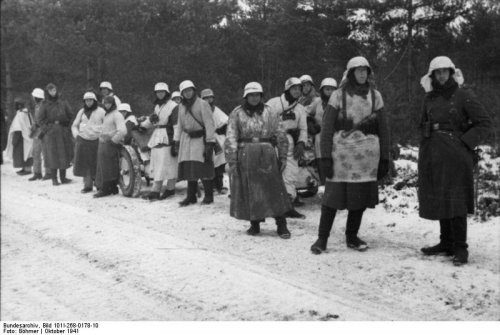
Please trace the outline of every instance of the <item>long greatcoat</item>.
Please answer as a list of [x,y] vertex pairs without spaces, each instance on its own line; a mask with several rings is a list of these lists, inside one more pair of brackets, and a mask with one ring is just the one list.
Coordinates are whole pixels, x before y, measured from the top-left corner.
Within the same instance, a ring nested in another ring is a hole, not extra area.
[[[187,180],[210,179],[214,179],[214,164],[213,159],[205,160],[205,142],[211,142],[215,143],[215,127],[211,109],[208,103],[197,96],[191,107],[186,106],[183,102],[179,105],[177,130],[174,134],[174,140],[180,142],[178,157],[179,166],[178,169],[178,180]],[[188,132],[201,130],[204,128],[206,136],[194,138],[189,136]]]
[[420,217],[432,220],[447,219],[459,216],[465,216],[474,212],[473,157],[472,151],[489,133],[492,127],[491,118],[475,96],[470,91],[458,88],[448,101],[442,96],[432,97],[426,96],[424,103],[422,122],[430,120],[431,124],[439,124],[443,130],[432,131],[429,138],[422,138],[420,145],[418,167],[418,185],[419,213]]
[[259,220],[269,217],[281,216],[291,208],[279,168],[275,147],[269,142],[248,142],[248,139],[269,139],[274,137],[277,144],[277,150],[280,161],[284,161],[288,150],[288,141],[278,114],[271,111],[270,107],[265,105],[262,114],[248,112],[241,106],[237,107],[230,113],[225,144],[225,153],[229,166],[236,166],[236,174],[231,174],[231,192],[230,215],[240,220]]
[[41,127],[41,132],[45,134],[42,139],[46,154],[45,159],[47,162],[47,167],[51,169],[67,169],[70,165],[73,158],[73,141],[70,126],[70,122],[72,119],[72,115],[70,107],[66,101],[57,98],[45,100],[40,108],[39,115],[36,121]]

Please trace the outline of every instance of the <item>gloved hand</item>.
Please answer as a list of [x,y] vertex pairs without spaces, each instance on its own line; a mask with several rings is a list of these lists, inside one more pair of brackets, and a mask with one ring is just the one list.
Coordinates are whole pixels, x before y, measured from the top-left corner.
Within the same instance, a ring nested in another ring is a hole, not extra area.
[[377,175],[377,180],[381,180],[382,179],[388,174],[389,170],[389,160],[387,159],[381,159],[379,162],[378,170]]
[[298,160],[299,158],[303,156],[305,150],[305,146],[303,142],[298,142],[295,146],[294,150],[294,154],[293,155],[294,159]]
[[171,154],[173,157],[177,157],[178,156],[179,148],[180,144],[179,141],[174,141],[174,143],[171,147]]
[[287,162],[286,157],[282,159],[279,159],[278,162],[278,166],[280,173],[283,173],[286,167]]
[[213,160],[213,156],[215,144],[214,142],[209,142],[205,143],[205,149],[204,154],[205,162],[210,162]]
[[141,116],[137,118],[137,120],[139,124],[145,121],[147,117],[145,116]]
[[159,116],[156,114],[151,114],[149,118],[150,122],[154,124],[159,122]]
[[239,173],[238,168],[236,163],[234,163],[229,165],[229,174],[231,174],[233,176],[239,176]]
[[321,158],[319,163],[320,167],[320,169],[325,177],[330,179],[331,178],[333,177],[333,159],[329,158]]
[[228,124],[224,125],[216,129],[215,132],[219,135],[225,135],[227,130],[227,125]]

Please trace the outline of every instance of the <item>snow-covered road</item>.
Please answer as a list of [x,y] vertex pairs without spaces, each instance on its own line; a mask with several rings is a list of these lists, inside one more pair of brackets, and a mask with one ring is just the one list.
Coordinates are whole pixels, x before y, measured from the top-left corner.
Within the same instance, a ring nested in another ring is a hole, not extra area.
[[421,246],[436,242],[438,235],[437,223],[418,219],[416,214],[409,216],[385,212],[381,207],[366,212],[360,235],[372,248],[365,254],[346,249],[344,240],[345,212],[338,216],[329,244],[329,252],[316,257],[309,252],[309,246],[315,240],[319,213],[319,198],[307,199],[306,220],[290,220],[291,240],[281,240],[276,236],[274,221],[268,219],[260,237],[250,237],[244,233],[248,223],[231,219],[228,214],[229,200],[226,196],[217,196],[214,205],[179,208],[177,203],[185,194],[185,184],[179,182],[175,199],[156,202],[126,198],[120,195],[99,199],[80,194],[81,184],[78,177],[69,185],[53,187],[50,181],[27,182],[27,177],[18,177],[11,166],[3,165],[1,177],[1,319],[6,320],[308,320],[500,320],[500,222],[471,223],[469,231],[470,264],[457,269],[446,257],[423,258],[418,251]]

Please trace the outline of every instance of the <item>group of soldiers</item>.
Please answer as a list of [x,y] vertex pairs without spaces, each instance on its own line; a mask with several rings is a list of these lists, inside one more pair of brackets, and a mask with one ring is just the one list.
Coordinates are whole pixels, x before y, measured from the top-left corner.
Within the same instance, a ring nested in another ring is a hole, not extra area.
[[[294,208],[303,204],[297,195],[296,186],[300,160],[308,143],[312,141],[321,182],[325,184],[317,241],[310,247],[312,254],[320,254],[326,250],[329,236],[337,210],[348,210],[346,229],[346,247],[359,251],[368,250],[368,244],[357,236],[365,210],[378,204],[378,181],[388,174],[389,166],[390,128],[381,93],[375,89],[372,68],[366,58],[359,56],[349,60],[340,85],[331,77],[323,79],[318,87],[309,75],[289,78],[285,81],[282,94],[265,102],[263,86],[255,81],[245,85],[241,103],[228,115],[215,106],[215,94],[210,88],[199,91],[191,80],[180,82],[179,91],[171,92],[167,84],[161,81],[154,86],[155,108],[149,116],[136,117],[127,103],[122,103],[114,93],[110,82],[102,82],[100,86],[102,100],[98,101],[95,93],[90,91],[83,94],[83,106],[74,119],[68,103],[61,99],[56,86],[50,83],[44,91],[38,88],[33,90],[33,107],[30,111],[22,101],[16,100],[16,114],[9,132],[9,151],[19,175],[31,174],[32,164],[35,174],[28,180],[51,179],[54,185],[71,182],[66,176],[66,169],[73,163],[75,176],[84,177],[83,194],[97,189],[96,198],[118,193],[117,185],[120,177],[119,157],[122,144],[130,142],[130,132],[139,129],[153,129],[147,145],[151,150],[150,173],[153,183],[151,191],[143,196],[151,201],[173,197],[177,180],[187,180],[187,195],[179,204],[184,207],[196,203],[200,179],[204,190],[203,205],[214,202],[214,188],[220,195],[227,192],[223,182],[224,171],[228,172],[231,192],[230,215],[238,219],[250,221],[249,235],[260,234],[260,225],[268,218],[275,218],[279,238],[287,239],[291,237],[286,218],[305,218]],[[467,214],[473,211],[473,190],[472,179],[473,149],[491,130],[491,118],[473,94],[462,88],[463,76],[448,57],[442,56],[434,58],[421,82],[426,94],[420,125],[423,131],[419,160],[419,197],[421,217],[440,221],[440,244],[420,250],[426,255],[452,254],[455,266],[467,263],[468,255],[466,240]],[[41,167],[42,155],[45,162],[45,176]]]

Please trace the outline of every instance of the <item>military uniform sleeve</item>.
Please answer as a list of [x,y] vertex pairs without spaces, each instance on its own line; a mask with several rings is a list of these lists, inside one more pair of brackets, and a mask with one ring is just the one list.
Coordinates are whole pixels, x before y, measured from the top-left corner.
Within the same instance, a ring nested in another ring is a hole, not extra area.
[[308,136],[307,127],[307,116],[305,108],[301,105],[298,105],[298,112],[299,116],[298,121],[298,127],[300,131],[299,138],[297,142],[303,142],[304,144],[307,143]]
[[238,116],[237,107],[229,116],[227,128],[226,138],[224,144],[224,149],[226,160],[229,166],[234,166],[237,162],[237,148],[239,137],[240,137],[238,123]]
[[280,161],[286,161],[287,157],[289,143],[287,137],[287,133],[286,133],[282,122],[281,121],[280,115],[276,113],[271,111],[273,122],[276,123],[274,136],[276,137],[277,142],[277,146],[278,156]]
[[384,105],[382,97],[379,91],[375,91],[375,111],[377,116],[378,128],[378,132],[380,147],[380,159],[389,159],[390,143],[390,133],[389,118],[384,108]]
[[203,122],[203,124],[205,128],[205,134],[206,142],[215,142],[215,127],[212,112],[210,106],[207,102],[202,100],[201,103],[201,114]]
[[340,102],[342,94],[341,93],[341,89],[333,92],[325,109],[321,125],[320,146],[321,157],[328,158],[332,158],[333,137],[335,130],[334,126],[339,114],[339,112],[341,107]]
[[125,123],[125,121],[121,113],[116,113],[114,117],[114,120],[116,128],[116,132],[114,136],[113,136],[111,140],[116,144],[118,144],[123,141],[123,140],[127,133],[127,129]]
[[461,139],[471,151],[482,141],[487,138],[492,130],[492,120],[488,113],[483,106],[472,92],[464,90],[464,98],[463,107],[467,116],[472,123],[472,127],[461,136]]
[[174,126],[174,141],[176,141],[176,142],[180,141],[180,137],[183,130],[182,115],[183,115],[180,111],[180,109],[179,104],[174,110],[174,111],[177,110],[177,126]]
[[79,132],[79,124],[80,126],[82,116],[84,112],[84,111],[83,107],[77,114],[71,128],[74,139],[75,138],[78,136]]

